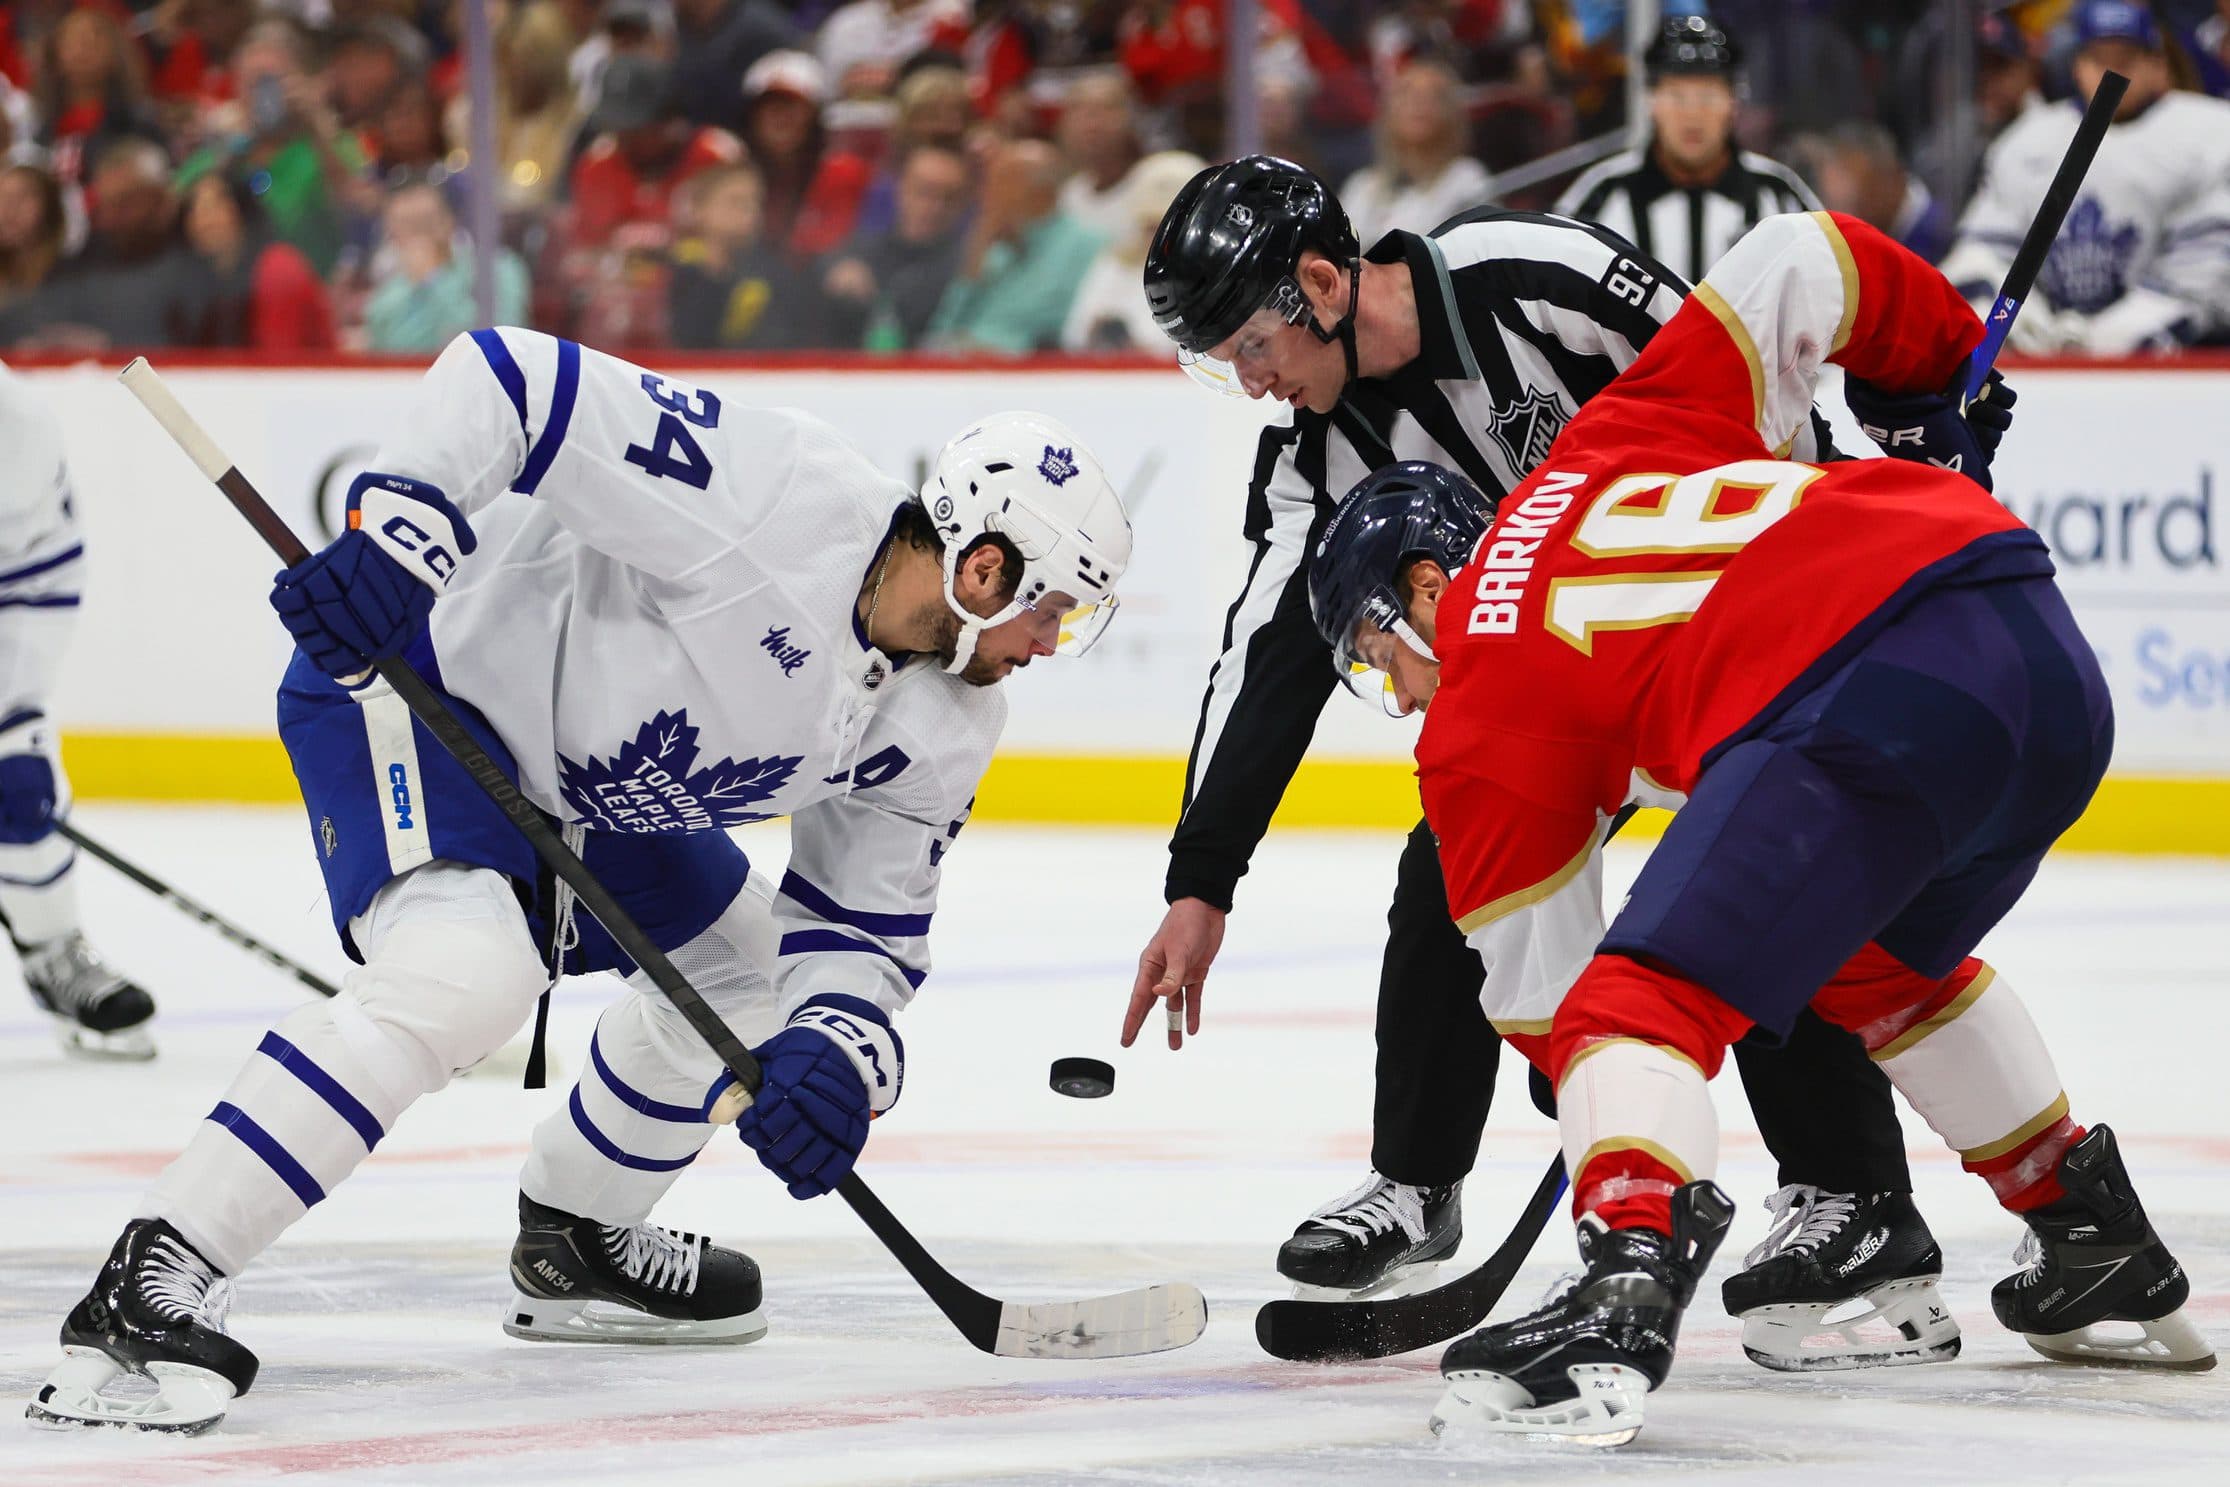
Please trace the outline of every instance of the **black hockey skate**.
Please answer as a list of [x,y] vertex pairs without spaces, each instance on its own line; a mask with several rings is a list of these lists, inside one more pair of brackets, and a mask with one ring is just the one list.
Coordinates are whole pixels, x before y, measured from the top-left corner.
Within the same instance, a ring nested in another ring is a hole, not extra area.
[[1460,1182],[1444,1187],[1428,1188],[1394,1182],[1373,1171],[1361,1186],[1309,1217],[1280,1248],[1275,1268],[1294,1284],[1298,1299],[1351,1300],[1389,1292],[1399,1294],[1430,1282],[1440,1261],[1453,1254],[1461,1243]]
[[1440,1366],[1448,1385],[1429,1422],[1436,1435],[1452,1426],[1545,1437],[1596,1447],[1622,1446],[1636,1437],[1643,1423],[1643,1398],[1669,1374],[1681,1317],[1732,1219],[1732,1204],[1715,1184],[1705,1181],[1686,1184],[1672,1196],[1672,1236],[1649,1229],[1606,1229],[1592,1214],[1583,1219],[1577,1234],[1584,1272],[1530,1315],[1483,1329],[1449,1346]]
[[[51,1427],[105,1425],[188,1434],[205,1432],[222,1418],[232,1399],[247,1392],[259,1368],[255,1354],[220,1330],[232,1284],[166,1221],[142,1218],[130,1224],[116,1243],[90,1291],[69,1314],[60,1330],[65,1361],[50,1374],[25,1413],[33,1423]],[[103,1391],[125,1373],[152,1380],[156,1392],[113,1397]]]
[[703,1238],[645,1223],[622,1229],[539,1205],[521,1193],[519,1204],[521,1229],[509,1262],[515,1292],[502,1324],[509,1335],[532,1340],[700,1345],[749,1343],[765,1335],[760,1273],[753,1259]]
[[2096,1126],[2062,1156],[2057,1173],[2068,1196],[2024,1215],[2030,1230],[2015,1257],[2025,1268],[1999,1282],[1992,1291],[1992,1307],[2001,1323],[2024,1336],[2036,1353],[2063,1362],[2203,1371],[2215,1367],[2215,1353],[2182,1311],[2190,1289],[2180,1265],[2155,1234],[2132,1187],[2110,1128]]
[[1776,1227],[1746,1258],[1747,1268],[1723,1283],[1726,1311],[1743,1322],[1743,1349],[1756,1364],[1779,1371],[1821,1371],[1942,1361],[1958,1356],[1962,1335],[1938,1293],[1943,1256],[1907,1193],[1838,1194],[1802,1185],[1783,1188],[1766,1200]]
[[157,1051],[147,1028],[155,1013],[154,1001],[146,991],[110,967],[78,932],[74,932],[35,947],[17,944],[25,984],[40,1007],[55,1020],[57,1036],[66,1052],[86,1057],[139,1061],[153,1058]]

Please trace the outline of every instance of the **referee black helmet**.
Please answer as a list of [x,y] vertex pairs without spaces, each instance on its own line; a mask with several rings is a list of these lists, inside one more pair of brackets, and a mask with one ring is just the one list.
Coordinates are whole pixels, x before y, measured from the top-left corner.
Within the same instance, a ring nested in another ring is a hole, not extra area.
[[1731,79],[1741,60],[1741,48],[1721,26],[1706,16],[1690,14],[1665,17],[1657,36],[1643,52],[1644,72],[1651,83],[1665,76],[1712,76]]
[[1272,156],[1256,155],[1202,170],[1173,199],[1151,241],[1144,268],[1144,288],[1155,322],[1183,353],[1203,354],[1229,337],[1292,283],[1303,251],[1314,249],[1352,271],[1361,249],[1348,217],[1329,187],[1307,168]]

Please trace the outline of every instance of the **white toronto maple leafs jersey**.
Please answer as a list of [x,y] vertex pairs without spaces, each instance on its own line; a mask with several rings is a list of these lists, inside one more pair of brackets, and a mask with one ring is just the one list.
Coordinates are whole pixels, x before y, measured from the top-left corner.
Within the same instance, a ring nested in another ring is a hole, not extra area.
[[514,754],[525,794],[550,814],[593,830],[650,833],[717,829],[776,816],[792,817],[792,854],[779,901],[782,1000],[789,1007],[824,989],[902,1006],[927,972],[926,938],[943,851],[962,823],[1006,717],[999,690],[970,686],[925,657],[901,665],[868,644],[854,608],[910,488],[881,472],[826,424],[801,412],[740,406],[607,355],[536,332],[503,327],[456,338],[427,374],[410,417],[383,446],[373,469],[435,484],[467,513],[479,542],[433,610],[430,630],[442,687],[481,711]]
[[61,428],[53,413],[15,373],[0,364],[0,731],[42,714],[79,606],[83,547],[72,503]]
[[[2082,349],[2106,355],[2188,342],[2230,325],[2230,102],[2174,91],[2107,131],[2037,281],[2036,292],[2052,307],[2093,316]],[[1994,297],[2081,119],[2081,104],[2071,100],[2031,108],[1990,147],[1977,193],[1961,220],[1959,239],[1940,267],[1969,300],[1986,306]]]

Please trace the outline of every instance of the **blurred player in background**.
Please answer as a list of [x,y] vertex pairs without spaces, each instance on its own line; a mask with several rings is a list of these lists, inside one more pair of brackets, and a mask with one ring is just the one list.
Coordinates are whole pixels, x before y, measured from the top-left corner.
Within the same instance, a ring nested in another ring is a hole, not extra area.
[[[338,997],[299,1008],[270,1031],[180,1156],[156,1180],[62,1332],[65,1358],[31,1407],[34,1420],[194,1432],[211,1427],[256,1375],[256,1356],[218,1329],[230,1280],[357,1167],[409,1106],[508,1038],[557,972],[621,971],[631,989],[602,1016],[570,1098],[538,1126],[521,1182],[506,1331],[541,1340],[742,1344],[765,1334],[759,1271],[749,1256],[648,1222],[649,1211],[712,1136],[711,1112],[732,1080],[702,1037],[540,865],[525,838],[383,682],[363,677],[371,658],[404,653],[710,1005],[750,1043],[766,1077],[737,1131],[797,1199],[826,1194],[849,1174],[874,1117],[899,1099],[905,1051],[892,1019],[923,983],[944,855],[963,825],[1006,716],[996,682],[1039,656],[1088,648],[1108,619],[1130,551],[1130,524],[1094,456],[1058,423],[1031,413],[996,414],[954,436],[919,494],[882,473],[826,424],[796,411],[746,407],[542,333],[503,328],[458,337],[425,376],[416,406],[351,488],[345,534],[278,577],[271,599],[298,644],[280,693],[280,722],[351,971]],[[780,886],[759,885],[726,827],[790,816],[792,848]],[[126,1370],[156,1377],[154,1396],[104,1393]]]
[[[2214,1354],[2181,1311],[2190,1287],[2145,1217],[2108,1129],[2078,1124],[2049,1054],[2016,994],[1971,952],[2028,887],[2048,847],[2079,817],[2106,769],[2114,731],[2099,662],[2058,594],[2044,542],[1972,480],[1916,462],[1801,463],[1774,457],[1806,419],[1823,360],[1882,397],[1908,399],[1914,424],[1986,468],[1955,392],[1982,327],[1941,275],[1857,219],[1818,213],[1769,220],[1728,256],[1628,370],[1575,419],[1535,475],[1496,507],[1450,472],[1430,467],[1404,487],[1375,476],[1342,504],[1311,562],[1313,612],[1338,657],[1388,672],[1398,696],[1428,711],[1416,752],[1427,818],[1439,836],[1453,912],[1484,960],[1492,1015],[1544,1020],[1545,1035],[1515,1042],[1555,1080],[1584,1274],[1533,1312],[1451,1345],[1435,1429],[1452,1422],[1620,1445],[1641,1427],[1643,1396],[1668,1374],[1680,1320],[1733,1214],[1716,1184],[1717,1124],[1706,1082],[1745,1033],[1784,1037],[1806,1005],[1854,1032],[1919,1113],[2029,1229],[2020,1269],[1992,1292],[1996,1316],[2052,1359],[2204,1370]],[[1606,932],[1599,888],[1605,823],[1632,798],[1665,800],[1679,810]]]
[[71,802],[46,704],[75,620],[83,578],[83,553],[58,421],[13,372],[0,365],[0,910],[33,1000],[54,1019],[64,1049],[81,1055],[144,1061],[156,1053],[148,1028],[156,1008],[149,994],[103,962],[81,931],[75,879],[76,848],[55,829]]

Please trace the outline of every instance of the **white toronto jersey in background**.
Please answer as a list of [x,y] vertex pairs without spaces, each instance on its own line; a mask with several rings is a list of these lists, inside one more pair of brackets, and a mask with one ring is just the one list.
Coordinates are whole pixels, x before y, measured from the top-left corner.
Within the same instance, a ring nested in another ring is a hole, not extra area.
[[868,644],[854,608],[909,488],[879,471],[826,424],[799,412],[739,407],[616,358],[538,333],[509,328],[457,338],[426,376],[415,412],[383,447],[373,468],[436,484],[469,515],[480,542],[432,613],[431,634],[444,688],[480,709],[515,755],[523,792],[547,812],[594,830],[651,833],[719,829],[776,816],[793,817],[791,867],[778,908],[784,932],[779,980],[786,1009],[825,989],[902,1007],[928,970],[925,937],[944,846],[963,820],[1006,715],[1000,694],[948,675],[929,657],[901,665]]

